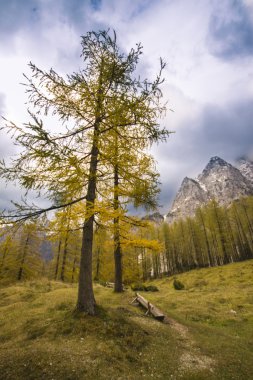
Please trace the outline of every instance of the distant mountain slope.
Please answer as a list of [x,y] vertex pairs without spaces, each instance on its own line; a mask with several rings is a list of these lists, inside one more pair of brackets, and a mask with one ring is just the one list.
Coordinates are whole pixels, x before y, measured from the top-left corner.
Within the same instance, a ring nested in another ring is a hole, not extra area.
[[154,212],[156,213],[145,215],[142,219],[142,220],[149,221],[153,222],[157,224],[161,224],[164,220],[164,217],[158,212]]
[[247,160],[243,158],[240,158],[237,163],[237,167],[244,176],[253,184],[253,162]]
[[235,199],[253,194],[253,163],[244,159],[240,159],[238,162],[237,168],[219,157],[216,156],[211,158],[209,162],[197,179],[193,179],[185,177],[177,194],[174,200],[171,208],[166,217],[166,221],[170,223],[180,218],[184,218],[188,216],[193,216],[197,208],[203,205],[212,199],[216,200],[222,205],[228,205]]

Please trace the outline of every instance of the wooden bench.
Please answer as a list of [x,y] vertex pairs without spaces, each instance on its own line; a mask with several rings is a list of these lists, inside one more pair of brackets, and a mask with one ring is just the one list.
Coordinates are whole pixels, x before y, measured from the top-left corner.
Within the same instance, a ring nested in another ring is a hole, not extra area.
[[165,317],[161,310],[160,310],[152,304],[145,299],[144,297],[137,293],[136,292],[136,296],[132,303],[137,302],[147,310],[146,313],[147,315],[150,314],[156,319],[160,321],[163,321]]

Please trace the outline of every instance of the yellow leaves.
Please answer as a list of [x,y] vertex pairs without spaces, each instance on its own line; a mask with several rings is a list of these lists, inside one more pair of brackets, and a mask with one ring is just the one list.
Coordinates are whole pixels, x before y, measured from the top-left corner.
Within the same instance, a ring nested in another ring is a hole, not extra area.
[[157,240],[151,240],[143,238],[133,238],[132,240],[128,241],[124,240],[123,245],[126,247],[133,246],[131,247],[146,248],[150,250],[150,251],[160,253],[163,249],[163,244],[162,244]]
[[35,176],[31,176],[23,175],[21,178],[21,184],[25,189],[29,189],[33,188],[33,186],[36,180]]

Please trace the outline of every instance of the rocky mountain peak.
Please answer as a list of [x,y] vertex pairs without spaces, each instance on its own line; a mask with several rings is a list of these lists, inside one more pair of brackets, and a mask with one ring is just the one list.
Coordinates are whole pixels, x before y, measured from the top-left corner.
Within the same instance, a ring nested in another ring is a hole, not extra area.
[[172,222],[179,214],[181,217],[188,216],[185,214],[185,210],[191,214],[194,213],[195,208],[202,205],[201,204],[206,202],[208,196],[205,190],[197,180],[192,179],[188,177],[185,177],[178,192],[170,210],[166,217],[167,222]]
[[228,163],[224,160],[221,158],[217,156],[213,156],[215,157],[212,157],[207,165],[204,170],[203,169],[202,175],[204,175],[208,173],[212,170],[218,169],[216,168],[219,167],[231,167],[232,165]]
[[242,196],[253,195],[253,163],[244,159],[238,162],[238,169],[218,156],[216,156],[211,158],[209,162],[201,174],[195,180],[188,177],[184,178],[170,210],[166,217],[166,221],[171,222],[179,218],[183,218],[194,215],[197,208],[203,205],[212,199],[216,199],[219,204],[226,205]]
[[182,187],[189,185],[191,183],[193,183],[197,181],[191,178],[186,176],[183,180],[181,186]]
[[213,158],[212,156],[208,164],[209,165],[211,165],[216,166],[214,165],[227,166],[231,164],[229,164],[223,159],[217,156],[214,156]]

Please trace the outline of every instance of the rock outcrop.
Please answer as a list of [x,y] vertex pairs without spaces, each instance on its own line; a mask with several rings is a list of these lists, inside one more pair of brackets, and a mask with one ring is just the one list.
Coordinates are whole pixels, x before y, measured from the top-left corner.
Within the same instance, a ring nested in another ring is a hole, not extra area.
[[220,205],[228,205],[234,200],[244,196],[253,195],[253,163],[244,159],[238,160],[238,168],[216,156],[211,158],[209,162],[201,174],[195,180],[187,177],[184,179],[172,205],[171,209],[166,216],[166,221],[170,223],[180,218],[184,218],[188,216],[193,216],[197,208],[203,205],[212,199],[216,199]]
[[253,162],[243,158],[242,158],[237,161],[237,165],[236,166],[245,177],[253,184]]

